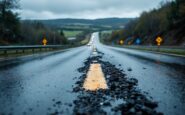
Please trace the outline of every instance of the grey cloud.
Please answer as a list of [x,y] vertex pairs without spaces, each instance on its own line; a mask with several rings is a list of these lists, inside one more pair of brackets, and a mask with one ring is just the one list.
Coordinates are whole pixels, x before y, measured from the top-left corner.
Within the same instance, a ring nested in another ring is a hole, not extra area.
[[[82,16],[87,17],[91,18],[108,17],[134,17],[139,15],[142,11],[151,9],[158,6],[161,0],[112,0],[21,0],[21,6],[22,8],[21,17],[26,18],[39,18],[38,15],[45,15],[42,17],[47,18],[56,18],[71,17],[76,18],[74,17],[79,18]],[[132,16],[128,14],[128,13],[132,14]],[[82,15],[80,16],[77,15]]]

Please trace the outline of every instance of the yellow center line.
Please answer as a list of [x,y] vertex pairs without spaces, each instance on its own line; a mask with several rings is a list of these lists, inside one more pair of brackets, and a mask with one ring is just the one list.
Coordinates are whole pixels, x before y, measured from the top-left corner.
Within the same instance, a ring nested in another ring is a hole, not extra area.
[[96,50],[96,46],[93,46],[93,52],[94,52],[98,51]]
[[93,51],[96,52],[96,48],[95,47]]
[[104,75],[102,71],[101,66],[100,64],[91,64],[90,68],[87,74],[87,76],[83,85],[83,88],[84,86],[85,90],[89,90],[94,91],[100,89],[106,89],[108,88]]

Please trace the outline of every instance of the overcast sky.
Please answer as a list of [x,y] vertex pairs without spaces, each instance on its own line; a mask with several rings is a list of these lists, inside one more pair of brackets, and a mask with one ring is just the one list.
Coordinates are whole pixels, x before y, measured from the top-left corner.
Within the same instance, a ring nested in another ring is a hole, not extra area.
[[147,11],[153,8],[157,8],[162,0],[21,0],[20,3],[21,7],[21,11],[20,14],[22,19],[46,19],[67,18],[79,18],[94,19],[98,18],[117,17],[138,17],[142,11]]

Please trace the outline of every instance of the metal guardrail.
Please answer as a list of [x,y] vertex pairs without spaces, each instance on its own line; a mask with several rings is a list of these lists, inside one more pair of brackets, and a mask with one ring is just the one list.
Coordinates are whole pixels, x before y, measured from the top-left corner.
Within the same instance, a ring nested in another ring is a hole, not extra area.
[[47,46],[39,45],[30,45],[28,46],[0,46],[0,50],[7,49],[24,49],[37,48],[57,48],[64,47],[65,46],[65,47],[69,45],[46,45]]
[[35,52],[36,49],[39,49],[41,52],[44,48],[45,51],[58,49],[69,48],[72,46],[68,45],[45,45],[47,46],[39,45],[32,45],[28,46],[0,46],[1,55],[2,53],[3,55],[8,53],[10,51],[15,51],[15,53],[20,53],[20,51],[23,51],[21,53],[25,53],[26,50],[32,50],[30,51]]
[[121,47],[134,48],[158,48],[171,49],[184,49],[185,51],[185,46],[147,46],[133,45],[124,45]]

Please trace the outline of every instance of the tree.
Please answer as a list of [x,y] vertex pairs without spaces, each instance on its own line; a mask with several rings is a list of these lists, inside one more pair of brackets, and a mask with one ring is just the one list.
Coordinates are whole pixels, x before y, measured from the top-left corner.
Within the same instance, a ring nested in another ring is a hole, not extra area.
[[63,30],[61,30],[60,33],[60,35],[64,37],[65,36]]
[[61,42],[61,44],[67,44],[68,43],[67,38],[66,38],[64,33],[62,29],[60,32]]
[[16,41],[15,39],[16,37],[19,33],[19,19],[18,14],[13,12],[12,10],[18,9],[19,7],[18,0],[0,0],[0,34],[1,32],[0,37],[0,39],[3,40],[10,42],[14,42]]

